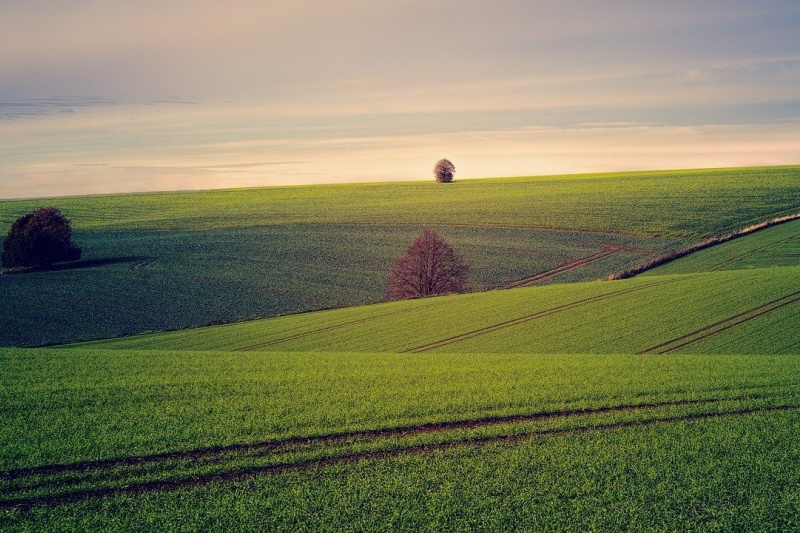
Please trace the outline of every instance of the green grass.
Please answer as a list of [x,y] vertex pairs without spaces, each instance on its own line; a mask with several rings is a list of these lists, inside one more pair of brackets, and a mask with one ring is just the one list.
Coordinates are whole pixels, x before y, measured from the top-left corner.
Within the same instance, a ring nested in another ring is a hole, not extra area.
[[800,219],[761,230],[749,235],[731,240],[691,254],[679,260],[668,263],[646,272],[644,276],[740,269],[747,269],[780,266],[800,266]]
[[137,455],[287,438],[493,416],[685,399],[746,397],[757,393],[794,394],[800,381],[800,359],[792,356],[735,357],[731,356],[604,356],[505,354],[448,354],[426,355],[331,353],[249,353],[74,350],[68,351],[7,349],[1,352],[3,421],[0,431],[0,470]]
[[[87,260],[102,262],[95,266],[13,275],[0,275],[0,288],[5,296],[0,302],[0,313],[8,320],[0,332],[0,345],[35,345],[123,335],[145,331],[176,329],[217,322],[248,319],[313,309],[348,306],[381,300],[393,261],[415,237],[416,227],[315,226],[274,226],[193,232],[89,232],[78,236]],[[471,285],[479,291],[562,263],[573,257],[583,257],[597,252],[605,244],[619,244],[656,249],[661,245],[652,239],[489,228],[440,228],[441,233],[461,252],[472,267]],[[581,274],[600,277],[605,269],[616,269],[643,256],[637,252],[622,252],[588,266]],[[107,258],[118,258],[117,262],[101,263]]]
[[[785,326],[797,320],[800,307],[800,267],[785,267],[653,277],[644,276],[628,280],[555,285],[441,297],[321,312],[191,330],[102,341],[88,346],[121,349],[303,351],[348,351],[381,352],[422,351],[440,353],[637,353],[696,332],[700,340],[682,348],[713,353],[800,353],[800,339],[795,328]],[[767,328],[776,334],[752,336],[753,328]],[[719,323],[731,329],[698,331]],[[727,339],[727,344],[715,344],[717,337]]]
[[186,327],[380,301],[391,266],[422,226],[437,227],[472,265],[473,288],[481,290],[545,271],[597,252],[605,244],[627,244],[631,249],[548,280],[559,282],[598,279],[636,265],[664,251],[710,235],[724,233],[758,221],[800,210],[800,166],[784,167],[469,180],[447,185],[424,182],[292,187],[90,197],[0,202],[0,227],[9,227],[15,218],[37,206],[54,204],[72,219],[76,242],[84,248],[85,263],[72,269],[0,277],[0,314],[10,321],[0,331],[0,346],[40,345]]
[[0,525],[4,530],[69,531],[83,530],[126,531],[136,530],[325,531],[793,531],[800,522],[800,505],[797,487],[800,483],[800,448],[795,444],[800,425],[797,411],[673,423],[537,437],[516,443],[454,448],[424,455],[412,455],[280,474],[167,492],[158,492],[79,502],[58,507],[8,512],[0,516]]
[[[776,508],[776,501],[736,487],[745,476],[760,489],[770,485],[772,497],[791,498],[798,470],[780,466],[797,464],[798,447],[791,447],[798,424],[800,360],[795,356],[662,356],[443,354],[438,355],[163,352],[7,349],[2,351],[0,503],[23,498],[74,497],[76,503],[34,505],[28,510],[0,509],[2,528],[172,528],[189,513],[188,528],[251,527],[257,518],[271,528],[339,529],[345,516],[368,529],[381,529],[386,517],[380,510],[399,497],[406,522],[408,528],[425,521],[434,529],[452,527],[474,506],[482,511],[467,514],[496,528],[524,516],[521,524],[550,524],[556,528],[632,520],[661,525],[701,524],[721,514],[726,524],[756,521],[767,511],[778,521],[792,518],[791,499]],[[538,413],[555,413],[547,418],[397,435],[353,435],[342,440],[293,441],[289,438]],[[29,469],[91,460],[132,457],[264,441],[285,443],[276,449],[223,449],[195,459],[176,456],[49,472]],[[151,481],[190,484],[181,490],[127,492]],[[662,513],[628,513],[643,501],[657,503]],[[566,493],[572,503],[552,517],[553,505]],[[297,465],[296,472],[269,471],[277,465]],[[621,509],[605,518],[600,510],[611,504]],[[677,512],[681,502],[697,506],[691,513]],[[97,490],[122,491],[117,496],[92,495]],[[23,468],[11,479],[1,472]],[[440,502],[431,509],[425,495]],[[722,488],[732,494],[716,501]],[[510,502],[494,509],[493,500]],[[346,457],[363,457],[352,465]]]
[[[800,357],[800,267],[794,259],[799,224],[790,222],[684,258],[650,275],[621,281],[562,284],[379,304],[42,349],[0,348],[0,530],[416,530],[706,530],[789,531],[800,527]],[[658,173],[460,182],[448,190],[425,184],[318,187],[70,199],[90,223],[78,229],[96,266],[1,277],[4,329],[38,338],[85,338],[93,333],[160,329],[285,309],[321,307],[337,298],[370,301],[398,244],[441,215],[453,217],[441,230],[475,262],[478,289],[571,259],[609,244],[649,249],[612,257],[618,266],[652,251],[797,210],[796,168]],[[527,225],[547,226],[546,202],[559,206],[563,229],[614,228],[615,235],[521,229]],[[586,271],[598,276],[612,264],[593,264]]]
[[[330,224],[369,224],[450,225],[558,228],[692,239],[699,235],[715,234],[795,211],[799,204],[798,166],[756,168],[620,173],[472,180],[463,180],[447,185],[424,182],[308,186],[72,198],[58,199],[58,205],[81,229],[199,230],[224,228],[317,223]],[[0,201],[0,222],[7,225],[42,201]]]

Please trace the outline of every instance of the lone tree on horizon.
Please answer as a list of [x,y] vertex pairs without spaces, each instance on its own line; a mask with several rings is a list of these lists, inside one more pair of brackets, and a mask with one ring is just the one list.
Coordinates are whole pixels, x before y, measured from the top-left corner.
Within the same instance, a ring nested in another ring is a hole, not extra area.
[[447,159],[440,159],[435,165],[433,170],[436,181],[440,183],[448,183],[452,182],[455,171],[455,167],[453,163]]
[[436,231],[424,229],[407,249],[405,255],[398,259],[387,282],[386,300],[395,300],[436,295],[464,292],[469,268],[462,258]]
[[13,224],[3,243],[3,247],[0,259],[2,266],[7,268],[22,267],[49,266],[55,263],[75,261],[81,258],[81,248],[73,245],[71,241],[71,229],[69,220],[57,209],[53,207],[41,207],[17,219]]

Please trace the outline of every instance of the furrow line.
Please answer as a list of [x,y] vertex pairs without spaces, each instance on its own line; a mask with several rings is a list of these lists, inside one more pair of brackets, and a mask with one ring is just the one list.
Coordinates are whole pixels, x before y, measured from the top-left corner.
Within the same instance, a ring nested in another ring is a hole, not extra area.
[[750,394],[743,398],[713,398],[656,402],[611,406],[563,411],[551,411],[536,413],[499,416],[444,422],[438,422],[361,431],[336,433],[307,437],[292,437],[280,440],[178,451],[150,455],[42,466],[12,470],[0,473],[0,479],[8,480],[70,472],[84,472],[88,470],[111,470],[115,468],[184,459],[199,459],[260,451],[273,451],[298,446],[333,444],[349,440],[366,440],[402,436],[410,436],[442,431],[477,428],[504,424],[568,418],[579,416],[693,405],[709,405],[727,401],[767,399],[770,395]]
[[676,279],[661,280],[631,288],[625,289],[591,297],[537,312],[510,320],[488,326],[427,344],[402,350],[398,353],[420,353],[489,333],[495,332],[553,314],[607,299],[656,286],[675,282],[680,280]]
[[235,352],[250,351],[272,346],[298,339],[363,323],[398,314],[402,314],[432,306],[433,302],[428,304],[392,311],[336,324],[287,336],[257,344],[231,350]]
[[714,330],[694,339],[685,342],[677,346],[658,352],[660,354],[666,354],[671,353],[677,350],[697,343],[716,335],[734,328],[768,314],[798,302],[800,301],[800,296],[791,300],[786,301],[775,306],[764,310],[756,314],[742,319],[719,329]]
[[[782,302],[796,297],[800,294],[800,290],[796,292],[783,296],[727,318],[684,335],[667,341],[636,353],[639,355],[654,353],[664,354],[674,350],[670,345],[689,339],[719,327],[746,316],[750,315],[768,307],[773,306]],[[666,348],[666,351],[659,351]],[[683,344],[679,347],[685,346]]]
[[800,409],[800,405],[794,405],[748,408],[717,412],[695,413],[644,420],[624,421],[570,428],[546,429],[502,435],[481,437],[430,444],[419,444],[390,450],[359,452],[337,456],[238,469],[228,472],[197,475],[177,480],[159,480],[132,484],[121,487],[86,489],[50,496],[38,496],[0,501],[0,509],[28,509],[38,506],[52,506],[99,498],[112,497],[124,494],[130,495],[195,487],[221,482],[240,481],[262,475],[276,475],[287,472],[298,471],[384,459],[407,455],[419,455],[433,453],[461,447],[477,447],[491,444],[516,442],[539,437],[554,437],[591,432],[609,431],[618,429],[644,427],[656,425],[775,412],[786,412]]
[[617,251],[607,250],[602,251],[570,262],[534,275],[530,276],[506,283],[506,288],[517,288],[531,285],[557,275],[574,270],[602,259],[620,253]]
[[737,262],[747,257],[754,255],[759,252],[779,245],[791,241],[795,240],[799,237],[795,235],[791,237],[772,242],[757,248],[752,249],[736,257],[730,258],[718,264],[711,266],[708,270],[715,271],[719,270],[729,265]]

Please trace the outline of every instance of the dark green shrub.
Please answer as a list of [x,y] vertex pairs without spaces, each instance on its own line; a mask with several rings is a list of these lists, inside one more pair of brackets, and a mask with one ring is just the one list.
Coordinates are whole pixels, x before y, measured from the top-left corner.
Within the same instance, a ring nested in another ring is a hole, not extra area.
[[4,241],[0,261],[4,267],[10,268],[21,267],[49,266],[55,263],[75,261],[81,258],[81,248],[73,245],[71,241],[71,230],[70,223],[58,209],[51,207],[39,208],[15,221]]

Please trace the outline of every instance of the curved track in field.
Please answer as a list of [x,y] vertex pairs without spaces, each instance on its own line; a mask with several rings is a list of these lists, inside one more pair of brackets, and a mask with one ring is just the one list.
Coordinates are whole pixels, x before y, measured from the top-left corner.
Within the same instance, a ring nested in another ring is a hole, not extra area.
[[604,259],[624,252],[639,253],[651,253],[654,251],[640,248],[633,248],[626,245],[621,245],[601,244],[602,250],[588,256],[571,260],[557,267],[529,276],[520,279],[507,282],[504,285],[505,288],[514,288],[531,286],[568,272],[573,271]]
[[246,351],[253,351],[259,349],[274,346],[286,342],[312,336],[318,334],[345,328],[349,326],[361,324],[389,316],[413,312],[436,304],[430,303],[428,304],[412,307],[405,309],[395,310],[370,316],[342,322],[332,325],[305,331],[285,336],[260,343],[251,345],[244,347],[231,350],[235,352]]
[[[495,443],[511,442],[538,437],[556,436],[650,425],[754,414],[768,412],[800,410],[800,404],[789,404],[716,410],[659,416],[632,420],[591,423],[565,428],[543,428],[487,436],[455,437],[434,443],[412,443],[394,448],[371,451],[347,451],[310,458],[289,459],[264,465],[236,466],[229,470],[131,482],[129,478],[137,472],[125,471],[127,467],[181,460],[215,459],[220,461],[229,460],[253,451],[275,451],[292,445],[305,446],[349,441],[378,442],[382,438],[541,420],[628,411],[656,411],[661,408],[695,405],[713,407],[720,402],[742,400],[735,398],[691,400],[611,407],[573,411],[489,418],[457,422],[384,429],[359,433],[343,433],[305,439],[293,439],[257,444],[205,449],[148,456],[62,465],[55,465],[11,471],[0,474],[0,480],[21,483],[28,478],[34,482],[25,489],[32,490],[54,487],[58,492],[54,494],[15,496],[13,489],[0,496],[0,509],[27,509],[43,505],[55,505],[126,494],[137,494],[205,485],[216,482],[243,480],[259,475],[272,475],[288,472],[406,455],[431,453],[461,446],[479,446]],[[49,475],[63,475],[61,480],[41,480]],[[87,474],[89,483],[112,485],[85,488]],[[748,396],[746,400],[754,400],[757,396]]]
[[656,286],[676,282],[680,279],[669,279],[652,282],[635,287],[611,292],[579,300],[502,322],[422,345],[399,351],[401,353],[420,353],[498,331],[557,313],[565,311],[633,292]]

